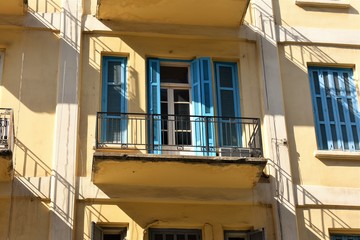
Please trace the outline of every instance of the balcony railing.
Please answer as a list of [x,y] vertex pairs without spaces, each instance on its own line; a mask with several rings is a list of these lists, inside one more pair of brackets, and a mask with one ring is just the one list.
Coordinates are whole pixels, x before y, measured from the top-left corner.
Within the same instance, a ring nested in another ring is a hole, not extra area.
[[164,154],[192,155],[209,156],[259,157],[262,156],[262,150],[260,120],[256,118],[214,117],[195,116],[193,115],[186,116],[146,114],[126,113],[113,113],[97,112],[96,149],[107,148],[130,149],[145,153]]
[[0,108],[0,152],[3,153],[12,153],[14,142],[14,136],[13,115],[13,111],[12,109],[4,108]]

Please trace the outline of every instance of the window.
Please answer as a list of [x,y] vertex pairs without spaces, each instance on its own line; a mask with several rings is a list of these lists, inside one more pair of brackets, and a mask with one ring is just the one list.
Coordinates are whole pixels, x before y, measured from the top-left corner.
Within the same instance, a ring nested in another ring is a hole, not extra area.
[[309,67],[309,76],[311,83],[311,87],[314,115],[316,126],[316,130],[318,146],[319,150],[332,150],[355,151],[360,151],[359,140],[360,127],[357,94],[355,84],[353,77],[352,69],[346,68]]
[[360,240],[360,235],[352,235],[336,234],[330,234],[330,240]]
[[[226,62],[212,62],[210,58],[205,57],[192,60],[182,60],[148,59],[148,113],[155,115],[153,133],[148,135],[153,139],[148,139],[155,146],[153,153],[159,154],[173,146],[179,148],[184,149],[188,146],[192,146],[192,151],[197,153],[197,155],[215,155],[215,145],[218,141],[221,146],[241,146],[241,123],[239,119],[235,120],[240,114],[240,99],[239,94],[237,64]],[[214,100],[217,100],[217,116],[221,117],[221,121],[215,118]],[[215,140],[216,133],[214,133],[217,128],[220,136]],[[213,77],[213,71],[212,64],[214,64],[214,70],[215,76]],[[218,124],[218,129],[214,124]]]
[[126,142],[126,129],[127,125],[126,116],[120,114],[127,112],[127,104],[126,81],[126,69],[127,59],[123,57],[103,56],[102,61],[102,110],[103,114],[102,121],[102,128],[101,139],[103,143],[117,143]]
[[107,226],[102,226],[92,222],[92,227],[91,240],[125,240],[126,235],[127,231],[127,228],[123,227]]
[[247,231],[225,231],[224,236],[225,234],[224,239],[227,240],[264,240],[265,238],[264,232],[262,228],[261,230]]
[[195,229],[150,229],[149,234],[149,240],[201,240],[201,230]]

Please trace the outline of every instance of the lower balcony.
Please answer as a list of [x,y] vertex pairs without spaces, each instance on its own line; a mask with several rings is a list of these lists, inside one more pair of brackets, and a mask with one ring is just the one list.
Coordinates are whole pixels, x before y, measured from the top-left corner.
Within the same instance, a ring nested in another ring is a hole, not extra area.
[[97,113],[96,150],[94,154],[93,173],[93,183],[98,184],[105,184],[164,187],[168,186],[181,187],[222,188],[251,188],[257,183],[266,164],[266,160],[262,156],[260,119],[252,118],[218,117],[162,115],[157,115],[122,113]]
[[12,109],[0,108],[0,182],[7,181],[11,180],[13,167],[12,164],[12,159],[14,140],[13,113]]

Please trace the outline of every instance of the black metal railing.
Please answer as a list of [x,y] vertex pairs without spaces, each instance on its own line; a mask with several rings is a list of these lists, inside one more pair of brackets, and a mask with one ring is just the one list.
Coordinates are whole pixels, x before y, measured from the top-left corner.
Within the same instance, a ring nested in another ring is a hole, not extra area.
[[14,140],[13,111],[12,109],[6,108],[0,108],[0,152],[12,152],[13,150]]
[[251,156],[258,157],[262,156],[262,150],[260,120],[256,118],[214,117],[197,116],[191,115],[185,116],[149,114],[125,113],[115,113],[97,112],[96,144],[96,148],[111,148],[134,149],[148,153],[163,154],[181,154],[211,156]]

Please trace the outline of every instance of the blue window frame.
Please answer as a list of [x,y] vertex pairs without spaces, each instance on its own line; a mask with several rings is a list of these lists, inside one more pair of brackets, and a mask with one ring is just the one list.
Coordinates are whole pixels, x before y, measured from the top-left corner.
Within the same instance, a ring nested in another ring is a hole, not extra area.
[[319,150],[335,150],[360,151],[359,138],[360,126],[358,104],[356,89],[352,69],[348,68],[309,67],[308,73],[310,78],[314,115],[316,126],[316,131],[318,146]]
[[[212,79],[211,62],[210,58],[200,58],[193,60],[180,60],[158,59],[152,59],[148,59],[148,114],[154,114],[154,118],[152,124],[153,128],[149,127],[152,132],[147,135],[153,138],[148,140],[153,143],[154,149],[150,149],[150,153],[160,154],[162,153],[163,137],[161,131],[161,84],[160,67],[161,63],[188,63],[190,67],[191,83],[192,112],[197,116],[206,117],[213,117],[214,113],[212,91],[213,90],[212,83]],[[213,127],[208,128],[208,134],[206,139],[205,128],[206,130],[204,119],[192,119],[191,121],[193,125],[192,128],[197,130],[192,132],[193,145],[198,149],[196,151],[199,156],[205,154],[205,149],[202,148],[207,145],[211,146],[215,146],[215,139]]]
[[352,235],[336,234],[330,234],[330,240],[360,240],[360,235]]
[[149,240],[166,240],[170,239],[175,240],[201,240],[201,230],[195,229],[150,229]]
[[102,59],[102,112],[104,112],[102,123],[101,139],[103,143],[119,143],[126,142],[127,134],[127,121],[126,116],[120,114],[127,112],[127,105],[126,74],[127,60],[125,57],[103,56]]

